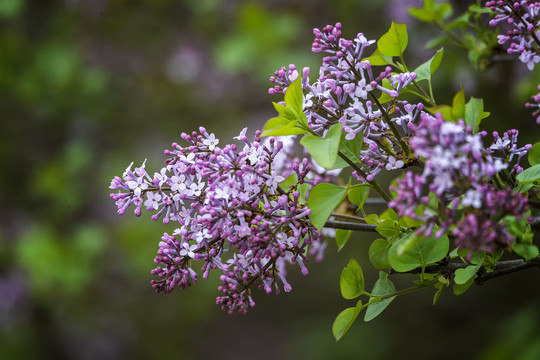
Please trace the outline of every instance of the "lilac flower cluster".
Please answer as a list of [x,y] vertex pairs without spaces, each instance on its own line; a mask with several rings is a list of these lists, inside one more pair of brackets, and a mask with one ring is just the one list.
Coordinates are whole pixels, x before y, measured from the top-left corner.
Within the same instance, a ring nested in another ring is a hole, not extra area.
[[[420,125],[410,125],[414,135],[411,139],[410,144],[415,153],[426,161],[422,175],[407,172],[404,178],[397,180],[397,185],[390,188],[396,192],[395,199],[388,204],[402,216],[407,216],[419,220],[425,223],[416,231],[429,237],[437,225],[437,237],[449,231],[454,236],[458,247],[491,252],[499,248],[505,248],[513,240],[506,228],[502,218],[509,215],[519,218],[527,211],[527,197],[509,190],[499,190],[496,174],[508,180],[523,170],[519,165],[521,158],[530,150],[531,145],[517,148],[518,130],[508,130],[501,138],[497,132],[493,132],[494,140],[489,148],[483,148],[482,139],[485,133],[473,134],[472,129],[461,121],[457,123],[446,122],[440,115],[434,117],[422,112]],[[435,194],[438,200],[438,204],[428,197],[422,195],[426,187]],[[511,163],[515,164],[510,168]]]
[[[310,85],[308,76],[311,71],[307,68],[302,69],[302,86],[306,91],[303,107],[310,127],[314,132],[323,133],[331,126],[339,122],[343,125],[347,140],[352,140],[360,133],[363,137],[364,145],[359,157],[366,170],[365,179],[362,174],[354,173],[355,177],[362,181],[371,181],[384,168],[389,170],[402,168],[408,159],[407,152],[403,147],[402,141],[411,135],[408,124],[417,120],[423,107],[422,103],[412,104],[397,99],[402,90],[417,78],[415,73],[392,73],[391,68],[387,67],[376,77],[369,60],[363,60],[366,49],[376,41],[368,39],[360,32],[353,41],[342,37],[341,23],[334,25],[327,25],[322,30],[314,29],[315,38],[312,47],[312,51],[326,53],[319,71],[319,78]],[[276,71],[270,79],[274,86],[268,90],[270,94],[284,93],[289,84],[300,76],[294,64]],[[386,106],[381,104],[375,95],[375,91],[388,95],[389,102]]]
[[525,104],[526,108],[531,109],[535,109],[532,115],[535,119],[537,124],[540,124],[540,85],[538,85],[538,87],[539,93],[532,96],[531,97],[532,101]]
[[169,293],[176,287],[185,288],[197,282],[197,274],[191,265],[196,261],[201,261],[204,278],[208,277],[210,270],[218,269],[222,272],[217,303],[226,311],[246,312],[249,307],[254,305],[250,287],[256,283],[267,293],[291,290],[291,285],[286,281],[285,263],[297,263],[304,275],[308,272],[305,266],[308,247],[313,252],[321,252],[324,248],[320,234],[309,221],[310,210],[305,206],[298,189],[299,185],[305,182],[310,170],[308,159],[292,161],[291,169],[297,176],[298,182],[285,191],[277,184],[284,179],[276,169],[284,166],[278,163],[283,143],[272,138],[263,144],[258,131],[253,141],[248,140],[245,129],[236,138],[245,144],[241,150],[234,143],[219,147],[219,139],[201,127],[198,132],[194,132],[190,135],[184,133],[180,136],[188,145],[172,144],[172,150],[166,150],[165,154],[170,157],[160,172],[150,176],[145,169],[145,164],[133,170],[131,164],[121,177],[114,177],[109,188],[119,190],[110,196],[116,203],[119,214],[123,214],[130,205],[134,205],[136,215],[140,216],[142,207],[153,213],[152,220],[162,218],[164,223],[175,220],[180,226],[171,234],[164,234],[154,261],[158,266],[151,272],[160,278],[151,282],[157,292]]
[[519,54],[519,59],[526,64],[529,70],[533,70],[535,65],[540,61],[539,50],[540,42],[539,38],[540,34],[539,28],[540,24],[540,2],[528,0],[515,1],[503,0],[492,0],[486,1],[485,6],[491,8],[489,9],[497,14],[494,17],[489,23],[490,26],[495,26],[502,22],[508,23],[511,27],[505,34],[498,35],[498,43],[502,45],[509,44],[507,50],[508,54]]

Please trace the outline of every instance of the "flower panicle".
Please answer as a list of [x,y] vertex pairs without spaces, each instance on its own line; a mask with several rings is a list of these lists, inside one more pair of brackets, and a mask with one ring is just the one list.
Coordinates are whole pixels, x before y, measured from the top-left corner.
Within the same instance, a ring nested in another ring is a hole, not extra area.
[[[310,210],[305,206],[305,199],[300,194],[298,186],[311,178],[311,165],[307,159],[280,157],[284,146],[283,142],[272,138],[263,140],[258,130],[252,140],[247,139],[245,128],[236,138],[244,145],[227,144],[221,148],[219,139],[201,127],[198,132],[180,135],[187,145],[173,143],[171,149],[165,150],[166,166],[152,176],[145,171],[145,163],[132,171],[132,163],[121,177],[113,177],[110,188],[119,191],[110,195],[122,215],[130,205],[135,205],[135,214],[139,216],[143,207],[152,213],[152,220],[162,219],[163,223],[176,222],[179,227],[171,234],[165,233],[159,244],[159,249],[154,261],[157,266],[151,273],[159,278],[152,281],[152,285],[157,292],[168,293],[177,287],[184,289],[197,282],[197,274],[191,265],[196,262],[202,263],[203,278],[208,277],[211,270],[221,271],[220,295],[216,301],[227,312],[246,312],[254,303],[251,294],[251,286],[259,283],[265,292],[290,291],[291,286],[285,279],[285,263],[297,263],[302,273],[308,273],[305,264],[309,245],[323,250],[321,233],[309,221]],[[292,163],[288,171],[296,174],[298,181],[285,191],[278,186],[284,179],[279,171],[286,170],[285,163]]]

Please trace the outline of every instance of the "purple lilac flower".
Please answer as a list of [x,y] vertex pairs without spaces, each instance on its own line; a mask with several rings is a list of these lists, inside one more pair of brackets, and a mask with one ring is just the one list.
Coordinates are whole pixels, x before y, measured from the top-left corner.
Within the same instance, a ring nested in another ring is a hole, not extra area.
[[496,14],[493,19],[489,21],[489,26],[495,26],[503,22],[507,23],[511,28],[504,34],[498,35],[498,43],[502,45],[509,44],[507,50],[508,54],[518,54],[521,61],[526,64],[529,70],[533,70],[535,66],[540,60],[539,51],[540,42],[539,38],[540,34],[539,28],[540,22],[540,3],[529,0],[514,1],[504,0],[493,0],[485,2],[485,6],[490,8]]
[[463,248],[482,251],[490,253],[498,249],[508,249],[508,245],[513,242],[513,237],[507,230],[503,218],[509,215],[515,216],[518,220],[528,209],[527,198],[519,193],[513,193],[510,189],[500,190],[491,185],[483,185],[474,190],[470,190],[465,199],[471,198],[471,194],[475,199],[473,203],[462,201],[462,205],[468,207],[461,216],[449,219],[445,222],[455,223],[451,234],[455,237],[455,243],[459,248]]
[[[519,131],[515,129],[512,129],[505,132],[501,138],[497,131],[493,132],[494,141],[490,147],[485,149],[487,153],[491,154],[495,157],[499,157],[503,161],[508,163],[515,162],[509,174],[507,175],[516,175],[522,172],[523,168],[519,164],[521,160],[528,152],[532,148],[532,144],[526,144],[525,146],[518,148],[517,139]],[[518,159],[514,159],[515,156]]]
[[[505,227],[504,217],[509,215],[519,218],[528,211],[527,196],[513,192],[509,189],[499,190],[493,180],[495,174],[505,172],[506,178],[522,172],[519,162],[532,146],[517,147],[518,130],[509,130],[501,137],[494,131],[494,140],[490,147],[484,149],[481,139],[486,133],[473,134],[471,128],[460,121],[456,123],[445,122],[440,115],[432,116],[426,113],[422,113],[419,125],[409,124],[414,134],[410,141],[411,146],[415,153],[426,161],[422,175],[407,172],[404,178],[396,180],[396,186],[390,187],[396,194],[389,206],[395,209],[400,216],[406,216],[424,222],[417,232],[429,237],[437,226],[437,237],[447,232],[453,234],[457,247],[489,252],[502,248],[506,249],[513,239]],[[438,197],[438,205],[422,192],[428,183],[429,189]],[[511,162],[514,166],[508,172]]]
[[151,282],[157,292],[169,293],[176,287],[185,288],[197,282],[197,274],[191,266],[194,261],[202,262],[203,278],[209,277],[209,270],[220,270],[222,283],[218,288],[222,295],[217,298],[217,302],[224,310],[244,312],[254,304],[251,294],[251,285],[257,284],[268,293],[273,292],[279,293],[281,287],[288,292],[291,288],[280,269],[284,269],[285,263],[298,263],[302,274],[308,273],[305,265],[308,248],[319,258],[324,247],[321,243],[321,235],[309,222],[310,210],[302,204],[297,186],[306,181],[310,170],[309,160],[292,160],[290,171],[297,174],[298,183],[285,190],[280,189],[278,183],[283,180],[280,172],[283,165],[275,162],[284,146],[282,142],[271,138],[263,143],[257,131],[253,141],[248,140],[245,128],[237,138],[245,144],[242,148],[230,143],[221,148],[215,136],[201,127],[198,132],[180,135],[187,145],[172,144],[172,150],[165,150],[165,154],[170,157],[163,169],[151,176],[145,171],[145,164],[133,171],[131,164],[121,177],[114,177],[109,188],[119,190],[110,196],[116,203],[119,214],[123,214],[130,205],[135,205],[135,213],[140,216],[142,204],[152,214],[153,221],[161,218],[164,223],[175,220],[180,226],[171,234],[164,234],[154,261],[158,266],[151,272],[160,278]]
[[434,117],[426,113],[422,113],[419,126],[410,124],[415,133],[410,142],[412,148],[416,155],[426,159],[423,177],[432,176],[433,180],[429,189],[439,196],[451,196],[455,193],[460,194],[463,189],[455,184],[463,184],[464,189],[484,183],[498,172],[508,167],[501,159],[493,157],[485,152],[481,139],[486,133],[473,134],[470,126],[465,126],[461,120],[457,123],[447,122],[439,115]]
[[[312,47],[312,51],[326,53],[319,71],[319,77],[314,83],[309,83],[309,69],[303,69],[302,86],[306,93],[303,106],[310,127],[313,131],[323,134],[332,125],[341,121],[347,140],[352,140],[359,134],[364,137],[364,145],[358,157],[365,166],[366,178],[355,172],[353,176],[362,181],[370,181],[393,159],[390,169],[397,169],[403,167],[408,159],[398,140],[387,121],[392,121],[404,139],[411,135],[407,123],[416,121],[423,108],[423,104],[411,104],[397,99],[402,90],[417,78],[415,73],[393,73],[391,68],[387,67],[377,76],[368,60],[361,60],[365,57],[366,49],[376,41],[369,40],[360,32],[353,41],[342,37],[342,25],[338,22],[335,26],[327,25],[322,30],[314,29],[315,38]],[[283,93],[290,82],[299,76],[294,64],[276,71],[269,81],[276,85],[268,90],[272,94]],[[392,99],[386,106],[375,102],[382,92]]]
[[[532,101],[525,104],[526,108],[533,109],[535,109],[532,115],[535,119],[537,124],[540,124],[540,93],[530,96]],[[538,85],[538,89],[540,92],[540,85]]]

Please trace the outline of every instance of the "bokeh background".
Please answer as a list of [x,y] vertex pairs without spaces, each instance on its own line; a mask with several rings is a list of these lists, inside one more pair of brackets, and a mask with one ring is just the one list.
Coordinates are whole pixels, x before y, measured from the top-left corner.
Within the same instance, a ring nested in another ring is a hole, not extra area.
[[[267,81],[273,70],[289,63],[311,67],[316,75],[320,56],[310,52],[313,28],[341,21],[347,36],[362,32],[375,40],[387,30],[391,20],[409,23],[408,63],[418,65],[432,55],[423,45],[438,32],[434,27],[416,22],[406,14],[406,6],[420,1],[232,0],[0,0],[0,359],[139,359],[158,358],[195,359],[389,359],[393,358],[438,359],[540,359],[540,317],[538,269],[493,280],[456,298],[448,289],[433,308],[431,289],[397,299],[375,322],[357,323],[337,345],[332,337],[331,326],[336,314],[353,303],[341,299],[338,286],[340,271],[352,256],[364,265],[367,283],[372,285],[377,277],[366,256],[372,235],[356,234],[340,254],[331,241],[324,262],[310,262],[310,275],[291,274],[292,293],[269,297],[256,292],[257,306],[246,315],[226,315],[215,304],[217,278],[210,278],[185,291],[178,290],[168,295],[155,294],[149,284],[159,237],[167,228],[145,217],[117,216],[114,204],[108,197],[110,178],[121,173],[132,160],[138,165],[147,157],[147,170],[156,171],[163,165],[163,150],[181,134],[203,125],[226,143],[246,125],[253,131],[274,115]],[[484,121],[483,129],[502,131],[511,127],[520,127],[522,144],[538,141],[539,130],[523,105],[540,80],[537,68],[533,74],[520,64],[498,63],[481,73],[475,73],[462,49],[449,46],[435,78],[435,93],[440,103],[449,103],[462,84],[468,96],[482,97],[492,116]],[[393,278],[398,288],[412,279]]]

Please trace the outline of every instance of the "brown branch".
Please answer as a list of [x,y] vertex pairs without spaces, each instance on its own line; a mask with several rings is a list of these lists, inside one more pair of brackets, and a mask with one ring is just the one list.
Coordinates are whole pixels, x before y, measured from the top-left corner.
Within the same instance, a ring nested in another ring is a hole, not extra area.
[[330,228],[348,230],[360,231],[369,232],[375,232],[377,225],[368,224],[364,223],[336,220],[328,220],[323,227]]
[[[482,285],[484,282],[494,278],[530,268],[535,267],[540,267],[540,255],[534,259],[527,261],[522,259],[514,260],[501,261],[496,264],[495,269],[491,272],[486,272],[483,268],[478,272],[475,281],[476,285]],[[451,262],[446,264],[426,266],[424,273],[434,273],[451,275],[457,270],[470,266],[472,264]],[[417,274],[423,271],[419,268],[404,272],[398,272],[392,269],[390,270],[390,274]]]

